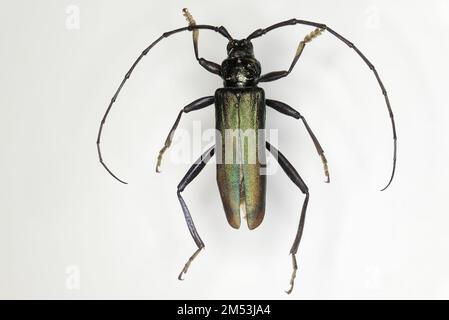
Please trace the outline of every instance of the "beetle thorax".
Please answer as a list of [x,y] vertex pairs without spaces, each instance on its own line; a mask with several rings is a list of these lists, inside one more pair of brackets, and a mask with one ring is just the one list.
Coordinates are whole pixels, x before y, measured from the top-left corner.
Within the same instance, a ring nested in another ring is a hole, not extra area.
[[261,72],[261,68],[260,64],[254,56],[254,53],[252,43],[248,40],[245,39],[241,40],[231,40],[228,44],[227,49],[228,57],[222,62],[222,79],[223,77],[225,87],[247,87],[256,85]]

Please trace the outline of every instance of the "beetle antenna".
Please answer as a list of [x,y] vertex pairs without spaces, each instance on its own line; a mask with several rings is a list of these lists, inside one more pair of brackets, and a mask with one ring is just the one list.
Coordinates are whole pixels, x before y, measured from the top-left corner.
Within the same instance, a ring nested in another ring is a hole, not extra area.
[[138,57],[125,75],[112,98],[104,114],[99,127],[96,143],[99,160],[102,165],[108,172],[108,173],[118,181],[124,184],[128,183],[117,177],[108,167],[103,160],[100,146],[101,142],[101,137],[104,125],[111,109],[124,85],[131,75],[134,69],[144,56],[157,44],[163,39],[180,32],[189,31],[196,31],[200,29],[211,30],[217,32],[223,36],[228,39],[230,38],[232,39],[226,29],[222,27],[218,27],[210,25],[198,25],[189,25],[188,27],[184,27],[172,30],[164,33],[158,38],[149,45]]

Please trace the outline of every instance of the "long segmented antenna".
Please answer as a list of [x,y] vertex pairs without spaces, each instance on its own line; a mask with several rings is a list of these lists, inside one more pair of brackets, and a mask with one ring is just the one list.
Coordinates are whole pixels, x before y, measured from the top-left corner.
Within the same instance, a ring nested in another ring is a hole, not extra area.
[[104,168],[108,171],[108,173],[118,181],[124,184],[128,183],[117,177],[108,167],[103,160],[100,147],[102,130],[107,117],[122,88],[127,80],[128,80],[133,71],[136,66],[145,55],[158,43],[163,39],[168,37],[174,34],[185,31],[194,31],[200,29],[211,30],[219,33],[230,41],[232,38],[229,34],[224,27],[219,27],[208,25],[189,25],[189,26],[176,29],[169,31],[164,33],[147,47],[139,56],[125,75],[123,79],[112,98],[101,121],[96,142],[97,146],[97,150],[100,162]]
[[390,118],[392,127],[394,148],[393,157],[393,164],[392,171],[390,179],[385,187],[381,191],[386,190],[390,185],[393,180],[395,173],[396,168],[397,150],[397,142],[396,127],[393,113],[387,93],[378,73],[374,66],[356,46],[348,40],[329,27],[324,24],[303,20],[291,19],[273,25],[267,28],[263,29],[259,29],[250,34],[247,38],[249,40],[260,37],[268,32],[281,27],[289,26],[299,24],[311,26],[318,28],[322,30],[326,30],[355,51],[362,59],[366,64],[373,72],[380,87],[386,103]]

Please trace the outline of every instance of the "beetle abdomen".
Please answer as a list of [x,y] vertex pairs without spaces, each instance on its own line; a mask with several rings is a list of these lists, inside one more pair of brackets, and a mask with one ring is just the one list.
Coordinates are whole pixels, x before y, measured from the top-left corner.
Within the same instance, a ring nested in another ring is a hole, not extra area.
[[264,173],[265,167],[265,102],[263,88],[251,87],[253,88],[222,88],[217,90],[215,94],[216,118],[217,181],[227,220],[232,227],[239,228],[241,223],[241,216],[246,218],[249,229],[254,229],[262,222],[265,210],[266,177]]

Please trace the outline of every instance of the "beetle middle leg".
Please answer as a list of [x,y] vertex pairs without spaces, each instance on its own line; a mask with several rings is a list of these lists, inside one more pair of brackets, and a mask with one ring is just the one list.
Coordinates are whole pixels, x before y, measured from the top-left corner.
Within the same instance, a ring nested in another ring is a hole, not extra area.
[[298,268],[296,259],[296,255],[302,235],[304,226],[307,207],[309,199],[309,191],[307,186],[301,177],[296,170],[292,165],[285,157],[285,156],[270,144],[266,141],[266,147],[273,155],[276,159],[280,165],[283,170],[294,184],[298,187],[305,196],[300,216],[300,220],[295,238],[290,253],[292,256],[292,261],[293,269],[290,282],[290,288],[285,292],[289,294],[293,291],[295,276],[296,278],[296,272]]
[[176,129],[180,121],[181,117],[183,113],[187,113],[204,108],[213,104],[215,100],[213,96],[208,96],[196,100],[184,107],[179,113],[167,137],[163,147],[160,151],[157,160],[156,168],[156,172],[160,172],[160,167],[163,155],[170,146]]
[[188,260],[180,273],[178,277],[179,280],[183,280],[182,275],[187,273],[189,267],[192,262],[199,253],[205,246],[198,233],[194,224],[193,220],[191,216],[188,208],[181,194],[190,182],[194,180],[198,174],[202,171],[206,164],[214,154],[215,150],[215,146],[212,146],[195,162],[185,175],[177,187],[177,195],[182,208],[187,225],[191,235],[195,242],[198,248],[194,253]]
[[266,105],[272,108],[281,113],[292,117],[297,119],[301,119],[312,140],[319,155],[322,161],[325,175],[326,177],[326,183],[330,183],[330,179],[327,160],[324,154],[324,151],[315,135],[308,124],[305,118],[297,111],[295,109],[284,103],[276,100],[266,99]]

